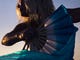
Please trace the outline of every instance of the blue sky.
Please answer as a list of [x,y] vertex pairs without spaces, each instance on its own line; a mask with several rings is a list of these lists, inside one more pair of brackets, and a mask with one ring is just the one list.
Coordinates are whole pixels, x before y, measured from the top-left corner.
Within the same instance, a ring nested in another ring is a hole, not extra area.
[[[16,3],[17,0],[0,0],[0,42],[2,38],[6,33],[11,31],[18,23],[18,19],[17,18],[15,9]],[[56,9],[58,7],[62,4],[67,8],[75,8],[80,7],[80,0],[55,0],[53,1]],[[7,47],[0,44],[0,55],[7,54],[5,53],[10,53],[16,51],[21,50],[21,49],[23,46],[24,42],[20,42],[10,47]],[[75,51],[75,59],[78,60],[80,59],[80,57],[79,59],[80,54],[79,50],[80,52],[80,46],[79,48],[80,44],[79,45],[80,41],[80,23],[78,23],[74,25],[77,26],[79,29],[77,33],[76,38]],[[15,49],[15,47],[16,47],[16,48]]]

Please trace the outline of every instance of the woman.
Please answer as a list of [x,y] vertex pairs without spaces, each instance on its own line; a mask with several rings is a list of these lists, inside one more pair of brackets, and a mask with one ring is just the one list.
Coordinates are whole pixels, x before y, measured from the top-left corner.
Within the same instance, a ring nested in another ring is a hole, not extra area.
[[[5,36],[2,41],[2,44],[5,45],[9,46],[12,45],[17,42],[22,41],[22,39],[20,39],[24,36],[23,35],[22,31],[26,31],[24,30],[29,27],[29,24],[31,24],[32,28],[33,26],[35,30],[43,21],[44,20],[48,17],[53,13],[55,9],[53,4],[52,1],[53,0],[18,0],[18,2],[16,8],[16,12],[20,22],[21,23],[17,25],[13,31],[9,33]],[[80,8],[75,8],[77,9],[67,9],[70,14],[71,15],[73,19],[73,23],[75,23],[80,22],[80,16],[79,18],[80,11],[79,13],[80,9]],[[8,37],[7,40],[8,39],[10,40],[13,41],[11,43],[7,41],[6,38],[6,36]],[[15,41],[14,39],[11,40],[12,39],[10,37],[15,38]],[[34,33],[29,33],[32,34]],[[23,50],[25,47],[24,45],[24,47]]]
[[[33,46],[32,44],[31,46],[27,44],[33,42],[29,40],[33,40],[31,39],[35,37],[34,35],[38,36],[37,35],[36,32],[33,30],[36,30],[37,27],[43,23],[43,19],[44,21],[47,17],[51,16],[51,15],[54,11],[55,10],[54,6],[52,2],[52,0],[19,0],[19,2],[17,4],[16,8],[17,14],[19,18],[21,24],[18,24],[15,29],[11,32],[9,33],[3,38],[2,43],[4,45],[10,46],[16,43],[17,42],[22,41],[22,39],[27,41],[25,45],[23,49],[25,49],[26,44],[28,45],[28,46],[27,50],[30,46],[31,50],[35,50],[34,51],[42,49],[43,48],[41,47],[45,45],[46,39],[42,39],[45,41],[43,43],[42,41],[42,45],[40,48],[39,46],[38,48],[39,44],[38,46],[39,43],[37,38],[36,42],[37,40],[36,45],[37,43],[37,48],[33,47]],[[78,12],[80,11],[80,9],[67,9],[69,13],[73,18],[73,23],[80,22],[79,17],[79,16],[74,15],[79,13]],[[73,55],[73,53],[70,54],[72,55],[68,56],[72,59]],[[65,56],[67,55],[63,56],[64,54],[61,56],[64,57],[66,60]],[[43,36],[46,38],[46,37],[44,34]],[[71,29],[72,24],[70,27]],[[70,52],[73,52],[73,48],[72,51]],[[68,34],[67,32],[66,36]],[[57,47],[56,45],[55,49]],[[45,30],[44,27],[43,29]],[[46,52],[45,50],[44,52]],[[26,38],[27,37],[29,38]],[[27,39],[24,39],[25,38]]]
[[[8,46],[13,45],[13,44],[22,40],[21,37],[24,35],[20,32],[23,31],[28,27],[30,22],[31,22],[31,23],[34,28],[37,27],[39,26],[37,25],[40,25],[43,21],[45,19],[52,14],[54,10],[54,6],[53,5],[52,0],[19,0],[16,7],[16,11],[19,21],[21,24],[18,24],[13,31],[7,34],[6,35],[3,39],[2,42],[3,45],[7,45]],[[13,39],[11,38],[15,38],[15,40]],[[12,42],[8,42],[8,40],[10,41]],[[45,3],[46,5],[47,6],[44,5]],[[7,41],[6,39],[7,37]]]

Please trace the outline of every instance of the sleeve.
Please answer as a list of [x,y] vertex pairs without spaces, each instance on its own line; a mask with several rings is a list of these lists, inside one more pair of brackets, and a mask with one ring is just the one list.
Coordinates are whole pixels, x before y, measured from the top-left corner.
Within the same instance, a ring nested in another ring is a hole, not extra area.
[[80,22],[80,8],[75,8],[73,9],[67,9],[69,14],[71,15],[73,19],[73,23],[77,23]]

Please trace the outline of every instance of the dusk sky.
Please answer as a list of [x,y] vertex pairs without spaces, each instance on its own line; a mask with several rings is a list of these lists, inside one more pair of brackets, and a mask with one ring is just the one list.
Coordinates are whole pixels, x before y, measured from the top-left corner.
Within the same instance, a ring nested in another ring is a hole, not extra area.
[[[0,43],[1,41],[1,40],[4,35],[12,30],[13,30],[14,27],[19,23],[16,15],[16,9],[15,11],[16,5],[17,0],[0,0]],[[80,7],[80,0],[55,0],[53,1],[56,9],[62,4],[67,8],[75,8]],[[18,42],[20,43],[16,43],[15,45],[9,47],[1,45],[1,42],[0,45],[0,55],[5,55],[3,54],[11,53],[16,51],[20,51],[22,48],[24,44],[24,42]],[[80,23],[76,23],[78,24],[74,24],[75,26],[79,28],[79,30],[77,32],[75,42],[76,40],[75,47],[75,52],[74,56],[75,60],[80,60]]]

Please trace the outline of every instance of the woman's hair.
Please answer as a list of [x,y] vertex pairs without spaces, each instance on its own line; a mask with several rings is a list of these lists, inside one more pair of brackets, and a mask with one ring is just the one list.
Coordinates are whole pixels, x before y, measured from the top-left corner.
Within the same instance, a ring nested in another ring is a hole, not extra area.
[[22,17],[23,16],[29,16],[31,20],[37,20],[41,23],[44,19],[51,15],[54,11],[54,6],[52,0],[22,0],[21,3],[21,7],[20,8]]

